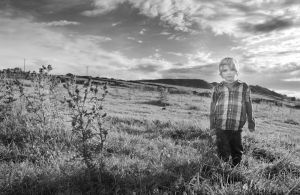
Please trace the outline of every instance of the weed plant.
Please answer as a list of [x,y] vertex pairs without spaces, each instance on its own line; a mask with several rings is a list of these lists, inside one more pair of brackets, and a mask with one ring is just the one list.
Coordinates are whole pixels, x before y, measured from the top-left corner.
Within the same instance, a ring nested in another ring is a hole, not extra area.
[[68,96],[65,100],[69,108],[71,119],[72,132],[75,137],[75,147],[80,157],[82,157],[85,164],[91,171],[93,169],[97,166],[94,160],[94,155],[101,153],[105,140],[106,140],[107,130],[103,128],[103,122],[106,114],[103,110],[103,102],[107,93],[108,93],[106,85],[104,85],[101,92],[104,93],[100,94],[99,84],[92,84],[91,78],[81,87],[76,84],[76,77],[72,77],[71,79],[66,82],[63,86],[68,91]]

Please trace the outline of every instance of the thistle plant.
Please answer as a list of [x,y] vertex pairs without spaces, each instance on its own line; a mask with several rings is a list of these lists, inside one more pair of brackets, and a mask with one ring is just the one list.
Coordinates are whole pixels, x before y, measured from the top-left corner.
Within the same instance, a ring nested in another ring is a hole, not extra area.
[[72,132],[75,138],[75,147],[78,153],[78,156],[82,158],[86,166],[90,169],[95,168],[96,164],[94,161],[96,154],[98,154],[102,151],[107,134],[107,130],[103,126],[104,121],[106,114],[103,110],[103,104],[105,97],[108,93],[106,83],[102,87],[102,93],[100,94],[101,90],[98,83],[92,83],[92,79],[88,79],[81,87],[76,82],[76,77],[72,76],[63,86],[67,90],[68,96],[64,102],[68,105],[70,113],[71,120]]
[[38,123],[44,126],[46,125],[50,117],[54,116],[53,112],[55,112],[57,108],[52,108],[57,100],[57,92],[58,80],[53,76],[49,74],[52,69],[51,65],[46,66],[42,65],[40,69],[38,74],[33,74],[30,79],[34,91],[25,93],[24,88],[20,85],[20,91],[25,101],[25,107],[27,112],[33,115],[30,119],[34,124]]

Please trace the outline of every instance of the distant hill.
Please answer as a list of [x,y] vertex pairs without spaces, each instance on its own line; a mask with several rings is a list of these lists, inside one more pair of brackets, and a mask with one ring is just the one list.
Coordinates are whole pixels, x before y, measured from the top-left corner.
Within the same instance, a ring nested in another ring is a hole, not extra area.
[[[153,80],[137,80],[140,82],[156,83],[163,84],[175,85],[179,86],[190,87],[199,88],[210,89],[218,83],[216,82],[209,83],[203,80],[199,79],[155,79]],[[276,92],[260,86],[256,85],[250,85],[250,86],[252,93],[267,96],[271,98],[277,99],[281,99],[282,100],[287,98],[287,96],[285,95],[280,94]]]
[[209,83],[203,80],[199,79],[157,79],[153,80],[139,80],[137,81],[144,82],[157,83],[161,84],[165,84],[181,86],[188,87],[200,88],[207,89],[211,89],[213,86]]
[[259,94],[271,97],[278,99],[284,99],[288,97],[285,95],[280,94],[276,92],[260,86],[256,85],[255,86],[251,85],[250,84],[251,91],[252,93]]

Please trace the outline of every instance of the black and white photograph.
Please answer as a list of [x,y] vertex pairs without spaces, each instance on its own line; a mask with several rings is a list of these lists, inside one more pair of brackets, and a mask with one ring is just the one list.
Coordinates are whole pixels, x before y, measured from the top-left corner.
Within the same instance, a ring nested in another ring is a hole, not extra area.
[[300,195],[300,1],[293,0],[70,0],[0,0],[0,194],[7,195],[111,195],[296,195]]

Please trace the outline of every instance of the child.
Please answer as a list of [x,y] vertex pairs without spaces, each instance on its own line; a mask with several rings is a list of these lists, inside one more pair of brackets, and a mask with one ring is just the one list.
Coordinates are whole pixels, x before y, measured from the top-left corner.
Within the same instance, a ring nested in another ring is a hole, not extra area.
[[216,85],[213,91],[210,112],[210,129],[215,131],[218,156],[223,160],[227,162],[229,161],[229,155],[232,159],[232,165],[235,166],[239,164],[242,158],[242,153],[243,151],[241,133],[244,125],[248,118],[248,128],[251,133],[255,130],[255,122],[252,113],[252,106],[249,86],[245,83],[237,80],[238,72],[238,64],[233,58],[227,57],[222,59],[219,65],[219,70],[220,76],[225,80]]

